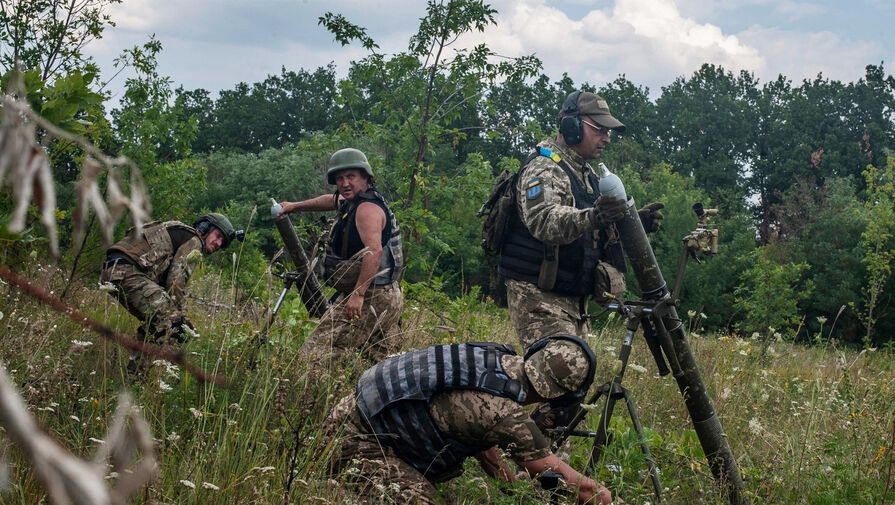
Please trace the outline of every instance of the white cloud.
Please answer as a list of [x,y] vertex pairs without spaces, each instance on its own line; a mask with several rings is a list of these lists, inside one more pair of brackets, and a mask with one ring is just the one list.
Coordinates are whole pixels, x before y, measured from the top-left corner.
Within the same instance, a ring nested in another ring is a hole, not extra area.
[[828,31],[815,33],[807,32],[795,32],[754,26],[739,34],[739,37],[759,49],[766,59],[765,65],[756,70],[756,75],[764,82],[775,79],[780,73],[798,84],[804,79],[813,79],[820,72],[826,78],[849,82],[856,81],[864,76],[864,67],[869,64],[878,64],[874,56],[883,52],[877,43],[861,41],[845,41],[838,35]]
[[548,6],[541,0],[503,0],[494,3],[501,13],[497,28],[489,29],[486,37],[477,37],[499,53],[510,56],[534,53],[544,62],[545,72],[557,79],[565,71],[578,83],[585,81],[598,86],[615,79],[622,72],[634,83],[647,85],[654,93],[678,76],[691,74],[704,62],[719,64],[731,70],[754,70],[763,66],[763,60],[757,49],[744,43],[734,35],[724,34],[719,27],[682,16],[673,0],[617,0],[612,10],[593,9],[580,19],[571,19],[559,9]]

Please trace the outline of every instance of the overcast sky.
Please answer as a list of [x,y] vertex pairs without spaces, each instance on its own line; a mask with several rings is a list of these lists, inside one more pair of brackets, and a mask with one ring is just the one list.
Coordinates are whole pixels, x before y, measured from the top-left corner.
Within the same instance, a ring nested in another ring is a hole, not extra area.
[[[598,87],[622,74],[637,85],[648,86],[654,98],[677,77],[688,77],[704,62],[719,64],[730,71],[750,70],[764,83],[783,74],[797,84],[822,72],[825,77],[851,83],[864,76],[864,66],[884,62],[887,75],[895,74],[895,0],[493,0],[489,3],[498,11],[497,24],[466,44],[484,41],[496,52],[506,56],[537,55],[544,64],[544,73],[557,81],[565,71],[578,83],[586,81]],[[405,50],[425,11],[425,0],[126,0],[109,11],[118,26],[106,30],[102,40],[92,42],[87,49],[103,71],[103,80],[113,76],[112,60],[125,48],[145,42],[152,33],[164,44],[158,71],[186,89],[204,88],[214,93],[242,82],[255,83],[281,70],[315,69],[333,62],[342,77],[351,61],[367,55],[358,43],[343,48],[316,20],[326,12],[340,13],[367,30],[385,54]],[[124,74],[109,84],[112,90],[120,93]]]

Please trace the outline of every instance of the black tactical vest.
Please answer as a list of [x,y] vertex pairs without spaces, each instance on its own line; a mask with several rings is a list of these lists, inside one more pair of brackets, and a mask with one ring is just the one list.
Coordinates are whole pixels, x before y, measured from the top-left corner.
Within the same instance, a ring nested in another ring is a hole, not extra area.
[[[355,216],[360,203],[367,201],[377,204],[386,215],[386,224],[381,234],[381,243],[383,252],[378,271],[384,271],[388,272],[373,279],[373,285],[385,285],[400,280],[404,270],[403,251],[400,229],[394,215],[385,199],[376,188],[371,188],[367,191],[359,193],[355,206],[344,200],[339,209],[339,217],[330,234],[327,255],[336,257],[340,260],[347,260],[364,247],[356,226]],[[328,262],[333,268],[337,267],[337,262]]]
[[357,384],[357,405],[367,426],[383,445],[391,447],[400,458],[418,470],[430,480],[435,481],[460,469],[465,459],[488,448],[487,446],[471,446],[445,436],[436,426],[429,413],[429,402],[438,393],[454,390],[475,390],[482,391],[523,403],[526,396],[521,384],[507,375],[500,362],[501,355],[516,354],[510,346],[493,343],[469,343],[435,346],[409,352],[386,360],[365,371]]
[[[533,236],[515,212],[510,222],[509,234],[503,245],[498,271],[506,278],[530,282],[537,285],[543,260],[554,261],[555,245],[542,243]],[[591,233],[585,233],[570,243],[558,246],[558,269],[555,283],[550,291],[569,296],[580,296],[594,293],[594,271],[600,255],[596,247]],[[591,172],[587,173],[590,184],[594,191],[590,192],[579,182],[566,162],[562,160],[558,163],[569,179],[576,209],[591,209],[599,195],[596,176]],[[541,148],[527,159],[525,165],[539,155],[550,157],[551,151]],[[520,168],[520,176],[525,167]]]

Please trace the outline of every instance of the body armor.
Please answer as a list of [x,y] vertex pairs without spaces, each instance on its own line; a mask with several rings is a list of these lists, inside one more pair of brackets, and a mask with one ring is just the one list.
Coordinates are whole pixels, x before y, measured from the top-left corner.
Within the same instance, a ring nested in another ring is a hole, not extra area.
[[382,255],[377,272],[383,272],[372,280],[372,285],[379,286],[387,285],[400,280],[404,269],[403,252],[400,229],[394,215],[384,197],[373,187],[367,191],[359,193],[355,204],[345,201],[339,209],[339,217],[330,234],[324,266],[324,278],[328,284],[343,292],[349,292],[354,286],[360,271],[361,258],[353,257],[364,248],[357,229],[355,218],[357,209],[360,203],[367,201],[377,204],[386,215],[386,224],[381,235]]
[[174,247],[168,229],[173,228],[178,228],[189,232],[199,237],[198,231],[179,221],[152,221],[143,226],[142,236],[138,236],[135,228],[130,228],[122,239],[109,248],[107,256],[122,256],[145,273],[150,278],[158,282],[165,277],[167,271],[171,265],[174,254]]
[[[506,278],[530,282],[545,290],[568,296],[583,296],[594,292],[595,267],[601,258],[601,254],[591,233],[585,233],[570,243],[558,246],[542,242],[533,236],[521,220],[517,213],[513,213],[510,223],[508,235],[502,248],[498,272]],[[565,161],[560,161],[559,165],[569,178],[576,209],[591,209],[599,195],[596,178],[593,173],[588,173],[590,185],[595,190],[591,193],[579,182]],[[542,265],[545,262],[558,262],[555,282],[549,287],[538,284]],[[616,248],[620,250],[620,244],[610,240],[605,230],[600,230],[600,243],[605,244],[607,249]],[[525,165],[539,155],[549,157],[550,150],[542,149],[527,158]],[[609,250],[608,261],[618,268],[618,261]],[[624,258],[621,256],[621,267],[624,268]]]
[[438,393],[454,390],[479,390],[523,403],[526,396],[521,384],[507,375],[501,364],[501,356],[516,353],[508,345],[489,343],[469,343],[435,346],[407,353],[386,360],[367,370],[358,381],[357,394],[357,405],[371,432],[376,435],[382,444],[391,447],[401,459],[411,465],[432,481],[437,481],[461,468],[464,459],[488,448],[468,445],[445,436],[436,426],[429,413],[429,402]]

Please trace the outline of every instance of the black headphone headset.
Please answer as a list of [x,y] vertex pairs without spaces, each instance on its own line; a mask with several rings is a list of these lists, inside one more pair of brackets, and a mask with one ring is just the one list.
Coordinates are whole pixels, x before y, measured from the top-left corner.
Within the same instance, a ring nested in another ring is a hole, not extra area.
[[533,355],[545,347],[549,343],[553,341],[563,340],[570,341],[578,345],[584,352],[588,360],[588,370],[584,381],[580,388],[575,391],[571,391],[549,401],[550,406],[554,408],[568,406],[583,401],[593,381],[595,375],[596,361],[596,357],[589,345],[583,340],[576,336],[565,334],[557,334],[537,341],[529,348],[524,357],[526,361]]
[[559,130],[562,135],[566,145],[572,146],[581,143],[583,136],[583,128],[579,113],[577,102],[582,90],[577,90],[568,95],[562,108],[562,116],[560,119]]

